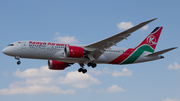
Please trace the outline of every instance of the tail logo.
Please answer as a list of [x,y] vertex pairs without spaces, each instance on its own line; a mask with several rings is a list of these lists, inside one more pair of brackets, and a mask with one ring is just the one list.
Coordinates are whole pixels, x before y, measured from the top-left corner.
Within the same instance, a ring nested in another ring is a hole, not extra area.
[[157,44],[156,39],[157,38],[153,35],[149,35],[147,38],[147,42],[150,46],[151,45]]

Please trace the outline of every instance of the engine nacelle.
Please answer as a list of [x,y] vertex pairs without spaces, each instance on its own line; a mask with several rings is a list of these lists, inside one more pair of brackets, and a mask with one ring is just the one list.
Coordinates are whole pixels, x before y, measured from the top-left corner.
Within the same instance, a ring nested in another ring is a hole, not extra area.
[[66,46],[64,50],[65,54],[66,57],[79,58],[83,57],[86,53],[87,55],[87,53],[82,47],[72,46]]
[[63,62],[52,60],[48,60],[48,65],[49,69],[54,70],[63,70],[67,67],[71,65],[70,64]]

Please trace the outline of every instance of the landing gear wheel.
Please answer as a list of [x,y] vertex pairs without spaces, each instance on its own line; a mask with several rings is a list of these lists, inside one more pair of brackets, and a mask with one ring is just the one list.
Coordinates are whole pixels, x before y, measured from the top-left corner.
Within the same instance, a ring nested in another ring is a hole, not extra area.
[[95,68],[97,66],[94,62],[94,64],[92,64],[92,68]]
[[16,63],[19,65],[22,63],[19,61]]
[[92,66],[92,68],[94,68],[98,65],[95,63],[90,62],[86,65],[89,67]]
[[92,63],[90,61],[87,65],[88,67],[92,66]]
[[80,63],[78,64],[82,67],[78,69],[78,72],[82,72],[84,75],[87,71],[88,70],[84,69],[84,63]]
[[80,68],[79,67],[78,72],[82,72],[83,70],[84,69]]
[[81,72],[84,74],[88,71],[85,69]]

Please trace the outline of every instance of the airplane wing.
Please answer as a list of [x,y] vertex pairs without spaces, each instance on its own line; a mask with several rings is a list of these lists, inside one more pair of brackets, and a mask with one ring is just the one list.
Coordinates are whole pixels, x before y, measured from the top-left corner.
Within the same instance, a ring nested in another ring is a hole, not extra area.
[[91,51],[89,55],[88,56],[90,60],[98,59],[104,52],[106,48],[110,48],[111,46],[115,45],[119,42],[131,35],[131,33],[139,29],[145,25],[157,19],[156,17],[155,19],[149,20],[141,23],[129,29],[117,34],[112,36],[100,41],[87,45],[83,48],[85,48],[85,50]]

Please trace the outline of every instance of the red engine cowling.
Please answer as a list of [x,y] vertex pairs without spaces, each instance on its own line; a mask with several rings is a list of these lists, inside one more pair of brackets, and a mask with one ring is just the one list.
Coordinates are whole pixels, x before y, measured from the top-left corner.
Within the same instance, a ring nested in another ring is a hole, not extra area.
[[63,62],[52,60],[48,60],[48,65],[49,69],[54,70],[63,70],[67,67],[71,65],[70,64]]
[[68,57],[76,58],[80,58],[84,56],[86,52],[85,51],[82,47],[72,46],[66,46],[64,52],[65,52],[65,56]]

